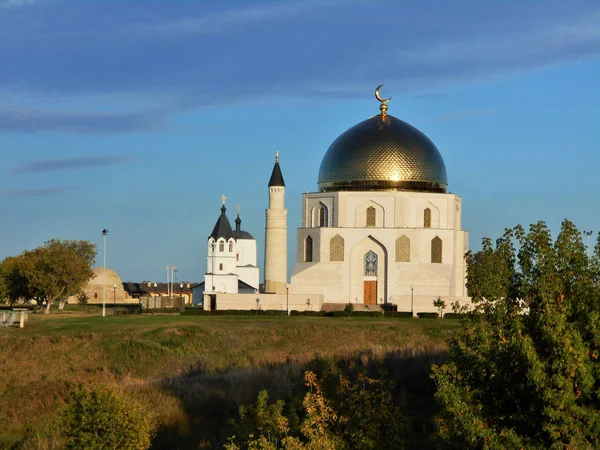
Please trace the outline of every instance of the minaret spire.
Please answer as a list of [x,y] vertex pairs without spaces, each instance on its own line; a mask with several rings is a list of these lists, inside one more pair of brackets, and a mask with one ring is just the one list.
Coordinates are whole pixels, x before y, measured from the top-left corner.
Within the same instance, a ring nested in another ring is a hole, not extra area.
[[287,211],[284,204],[285,196],[285,184],[279,163],[279,152],[276,150],[275,163],[268,185],[269,189],[269,206],[266,212],[265,243],[265,267],[264,271],[265,283],[265,292],[277,293],[281,294],[286,293],[287,277]]

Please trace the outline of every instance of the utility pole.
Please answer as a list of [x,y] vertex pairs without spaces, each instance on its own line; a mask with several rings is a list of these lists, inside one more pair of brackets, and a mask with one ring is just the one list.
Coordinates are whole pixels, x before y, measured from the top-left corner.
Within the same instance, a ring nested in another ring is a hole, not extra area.
[[103,258],[104,256],[103,281],[103,300],[102,313],[102,317],[105,317],[106,313],[106,243],[108,231],[107,229],[103,229],[102,231],[104,252]]

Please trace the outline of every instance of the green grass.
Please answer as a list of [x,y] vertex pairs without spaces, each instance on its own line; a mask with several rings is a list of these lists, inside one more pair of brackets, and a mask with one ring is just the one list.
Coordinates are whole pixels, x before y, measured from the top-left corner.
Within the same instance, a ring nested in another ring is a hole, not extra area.
[[[370,364],[374,361],[386,361],[386,367],[398,381],[412,375],[429,390],[428,371],[432,362],[439,362],[445,352],[447,339],[459,325],[456,321],[410,319],[255,316],[176,316],[172,315],[136,316],[106,316],[78,311],[51,315],[32,314],[24,329],[0,327],[0,399],[0,447],[27,448],[49,447],[56,434],[32,434],[32,430],[42,429],[51,421],[66,395],[69,384],[101,384],[122,390],[138,399],[155,414],[161,429],[152,448],[197,448],[199,442],[205,442],[208,449],[226,434],[225,425],[240,405],[253,401],[258,390],[268,386],[275,398],[288,396],[304,370],[322,359],[338,364]],[[205,425],[209,411],[213,421],[209,430]],[[427,404],[419,406],[426,409],[432,406]]]

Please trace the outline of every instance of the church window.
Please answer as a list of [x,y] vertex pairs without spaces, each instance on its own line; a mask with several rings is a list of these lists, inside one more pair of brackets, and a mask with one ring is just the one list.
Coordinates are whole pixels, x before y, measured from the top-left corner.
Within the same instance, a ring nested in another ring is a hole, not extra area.
[[223,264],[221,263],[219,263],[219,271],[222,271],[223,269]]
[[410,262],[410,239],[404,235],[396,239],[396,262]]
[[426,208],[424,211],[424,228],[431,228],[431,210],[430,208]]
[[326,225],[326,212],[324,207],[322,206],[320,206],[318,214],[318,219],[319,227],[325,227]]
[[313,240],[311,236],[307,236],[305,240],[305,262],[312,262],[313,260]]
[[378,264],[378,258],[376,252],[370,251],[365,254],[364,261],[364,276],[377,276]]
[[229,242],[229,252],[233,252],[233,242]]
[[220,241],[219,244],[219,252],[224,252],[224,241]]
[[240,253],[236,254],[236,261],[239,261],[239,254]]
[[330,261],[344,261],[344,239],[338,234],[332,238],[331,237],[330,244]]
[[375,227],[376,225],[376,211],[374,207],[370,206],[369,206],[366,211],[366,226],[369,227]]
[[438,237],[437,236],[431,240],[431,263],[442,263],[442,240]]

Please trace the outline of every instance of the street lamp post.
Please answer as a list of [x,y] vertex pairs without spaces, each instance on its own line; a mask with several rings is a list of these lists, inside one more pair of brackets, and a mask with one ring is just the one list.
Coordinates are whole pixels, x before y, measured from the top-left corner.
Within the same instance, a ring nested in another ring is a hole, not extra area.
[[414,317],[414,286],[412,285],[410,286],[411,290],[411,317]]
[[153,306],[157,305],[156,304],[157,292],[157,282],[155,282],[154,285],[154,295],[155,293],[154,297]]
[[289,284],[286,283],[286,312],[289,317],[290,312],[289,311]]
[[590,236],[592,235],[593,231],[591,230],[584,230],[583,233],[587,238],[587,252],[588,260],[590,257]]
[[103,276],[103,297],[102,316],[105,317],[106,313],[106,241],[108,232],[107,228],[102,230],[103,242],[104,253],[103,257],[104,261]]

